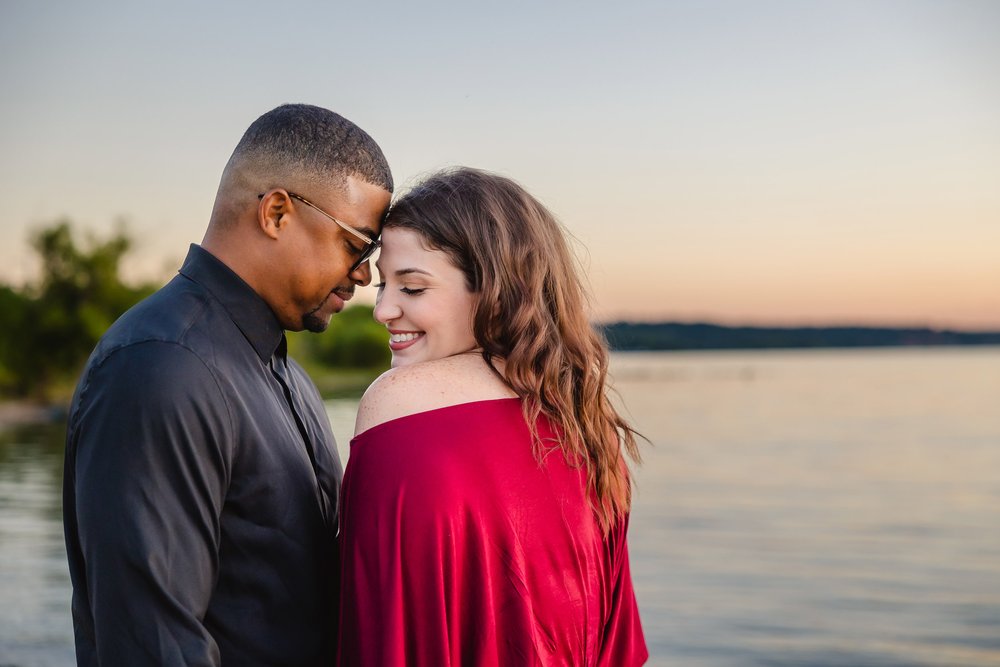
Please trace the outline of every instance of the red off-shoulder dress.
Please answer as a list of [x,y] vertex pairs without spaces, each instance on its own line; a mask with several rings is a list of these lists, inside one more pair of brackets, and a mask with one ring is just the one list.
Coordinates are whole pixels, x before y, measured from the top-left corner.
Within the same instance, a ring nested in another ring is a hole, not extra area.
[[[371,428],[354,438],[343,484],[341,516],[342,593],[339,664],[354,666],[624,666],[641,665],[648,657],[630,576],[624,520],[603,537],[589,504],[584,470],[569,466],[558,449],[538,463],[518,398],[461,404],[402,417]],[[553,434],[544,417],[537,424],[543,438]]]

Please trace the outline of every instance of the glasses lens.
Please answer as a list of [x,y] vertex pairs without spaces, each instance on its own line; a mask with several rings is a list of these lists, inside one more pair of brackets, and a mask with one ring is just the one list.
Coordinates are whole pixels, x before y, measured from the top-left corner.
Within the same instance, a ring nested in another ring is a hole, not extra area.
[[379,240],[365,246],[365,248],[351,269],[351,273],[354,271],[371,258],[380,246]]

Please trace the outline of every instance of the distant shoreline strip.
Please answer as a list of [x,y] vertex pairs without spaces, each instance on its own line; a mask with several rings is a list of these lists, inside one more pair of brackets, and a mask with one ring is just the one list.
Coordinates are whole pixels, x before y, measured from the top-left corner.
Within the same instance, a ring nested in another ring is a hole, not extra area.
[[801,349],[923,346],[971,346],[1000,345],[1000,332],[967,332],[926,328],[838,327],[734,327],[705,323],[662,322],[658,323],[616,322],[597,326],[606,337],[612,350],[624,351],[717,350],[744,349]]

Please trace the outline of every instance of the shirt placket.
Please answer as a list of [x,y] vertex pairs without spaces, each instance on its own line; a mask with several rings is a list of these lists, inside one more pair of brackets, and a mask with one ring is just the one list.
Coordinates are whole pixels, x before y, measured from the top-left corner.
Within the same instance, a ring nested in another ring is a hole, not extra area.
[[286,402],[291,412],[304,445],[313,470],[317,493],[317,498],[324,522],[329,525],[330,521],[330,501],[322,483],[321,465],[318,460],[316,449],[317,444],[306,427],[303,417],[303,408],[297,404],[297,393],[292,390],[294,383],[290,375],[287,362],[287,342],[283,333],[278,347],[270,361],[270,366],[272,373],[277,380],[281,384]]

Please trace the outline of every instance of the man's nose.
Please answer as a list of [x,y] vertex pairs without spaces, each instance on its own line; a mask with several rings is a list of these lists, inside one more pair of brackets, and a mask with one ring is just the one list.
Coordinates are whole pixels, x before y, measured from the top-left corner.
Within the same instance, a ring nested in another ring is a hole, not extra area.
[[363,286],[368,286],[371,282],[371,273],[370,260],[366,260],[352,270],[349,274],[350,279],[358,285]]

